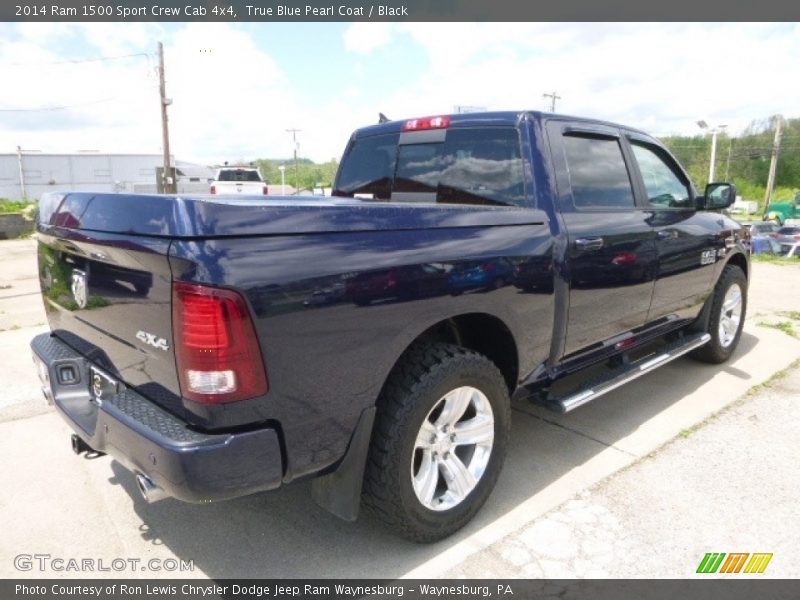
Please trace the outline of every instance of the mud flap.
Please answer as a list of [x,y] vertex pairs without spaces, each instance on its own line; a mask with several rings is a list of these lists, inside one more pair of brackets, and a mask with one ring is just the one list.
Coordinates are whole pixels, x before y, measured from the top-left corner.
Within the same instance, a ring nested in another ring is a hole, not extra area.
[[335,471],[312,480],[312,497],[317,504],[341,519],[348,521],[355,521],[359,513],[364,470],[368,454],[372,430],[376,411],[376,407],[370,407],[362,412],[345,456]]

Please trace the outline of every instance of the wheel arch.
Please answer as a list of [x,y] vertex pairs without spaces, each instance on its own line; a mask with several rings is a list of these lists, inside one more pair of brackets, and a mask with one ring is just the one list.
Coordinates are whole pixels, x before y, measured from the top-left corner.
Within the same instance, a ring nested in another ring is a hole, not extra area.
[[750,269],[749,260],[743,252],[734,252],[728,259],[719,272],[720,277],[724,269],[724,266],[731,265],[738,266],[743,272],[749,283],[750,276]]
[[435,343],[439,342],[450,343],[475,351],[489,358],[499,369],[511,393],[516,387],[519,375],[519,349],[511,329],[500,317],[484,312],[472,312],[441,319],[415,335],[405,346],[384,381],[384,387],[394,369],[400,364],[411,348],[420,343]]

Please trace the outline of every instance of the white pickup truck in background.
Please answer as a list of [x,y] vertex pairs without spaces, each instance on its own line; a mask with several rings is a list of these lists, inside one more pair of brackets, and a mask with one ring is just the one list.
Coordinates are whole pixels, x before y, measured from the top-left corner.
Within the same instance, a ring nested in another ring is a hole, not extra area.
[[257,168],[237,167],[224,167],[217,170],[216,176],[210,187],[210,193],[222,195],[235,194],[260,195],[268,195],[268,186],[261,176],[260,172]]

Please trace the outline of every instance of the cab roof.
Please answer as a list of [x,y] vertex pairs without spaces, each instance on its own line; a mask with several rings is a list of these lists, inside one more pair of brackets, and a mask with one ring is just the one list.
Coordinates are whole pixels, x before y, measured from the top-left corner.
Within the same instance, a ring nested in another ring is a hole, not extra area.
[[404,125],[411,120],[438,116],[447,117],[449,122],[448,128],[484,126],[515,126],[523,119],[529,119],[540,122],[547,120],[568,120],[583,123],[619,128],[649,136],[647,132],[624,125],[603,120],[531,110],[523,110],[519,111],[494,111],[463,113],[459,113],[447,115],[431,115],[427,117],[411,117],[358,128],[352,136],[357,138],[386,133],[398,133],[403,131]]

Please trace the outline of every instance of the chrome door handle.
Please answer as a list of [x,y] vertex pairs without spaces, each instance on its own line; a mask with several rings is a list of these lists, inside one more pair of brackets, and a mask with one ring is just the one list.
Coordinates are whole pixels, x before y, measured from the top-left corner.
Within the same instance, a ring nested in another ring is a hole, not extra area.
[[657,237],[662,240],[669,239],[673,239],[677,237],[677,231],[669,229],[662,229],[657,232]]
[[592,237],[590,238],[579,238],[574,241],[575,245],[578,250],[585,251],[593,251],[601,249],[604,245],[604,241],[602,237]]

